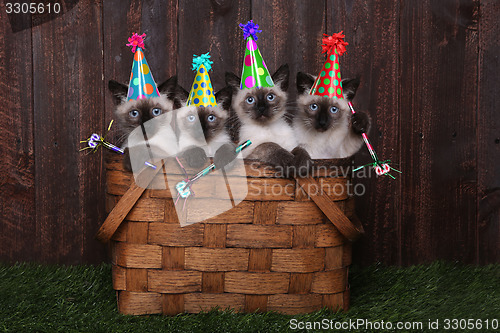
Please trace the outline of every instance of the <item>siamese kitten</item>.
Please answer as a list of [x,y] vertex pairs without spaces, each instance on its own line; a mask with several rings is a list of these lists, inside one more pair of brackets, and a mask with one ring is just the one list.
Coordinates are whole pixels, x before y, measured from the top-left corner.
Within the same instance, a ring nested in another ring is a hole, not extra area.
[[294,155],[290,152],[296,145],[296,141],[290,121],[287,116],[286,104],[288,99],[289,67],[285,63],[272,76],[275,86],[240,90],[240,78],[232,73],[226,72],[226,84],[233,88],[233,96],[232,107],[237,118],[237,134],[233,137],[239,142],[251,140],[252,144],[243,151],[243,156],[252,159],[257,159],[274,166],[281,167],[287,167],[293,163]]
[[186,160],[191,167],[202,167],[207,161],[207,157],[213,157],[216,167],[220,168],[231,162],[236,156],[236,146],[232,142],[229,131],[230,129],[230,111],[232,95],[232,87],[226,87],[214,94],[217,102],[217,107],[187,106],[183,107],[176,111],[176,122],[178,127],[179,149]]
[[362,132],[368,132],[370,125],[370,119],[366,113],[360,112],[352,114],[348,104],[354,97],[359,86],[359,79],[342,79],[342,84],[344,99],[335,99],[324,96],[310,95],[309,92],[316,78],[309,74],[298,72],[297,77],[297,88],[298,92],[297,105],[298,110],[293,121],[293,128],[300,148],[304,149],[312,159],[328,159],[349,157],[357,152],[363,144]]
[[[125,148],[124,166],[127,170],[131,170],[131,166],[129,154],[126,144],[127,139],[133,130],[154,118],[161,117],[169,112],[182,106],[182,102],[187,99],[187,92],[177,84],[177,76],[173,76],[159,86],[160,97],[127,101],[128,86],[110,79],[108,86],[112,94],[115,105],[114,116],[116,126],[119,136],[117,142]],[[163,125],[159,123],[152,123],[148,124],[148,133],[154,132],[148,139],[153,140],[154,133],[159,132]],[[162,117],[161,121],[165,121],[168,117]],[[166,146],[163,142],[158,146]],[[152,141],[147,144],[153,144]]]
[[114,116],[117,129],[120,135],[117,143],[123,143],[132,130],[151,119],[152,119],[182,106],[182,102],[186,100],[188,93],[181,87],[177,84],[177,76],[173,76],[159,86],[160,97],[127,101],[128,86],[120,83],[114,80],[110,80],[108,86],[113,96],[113,100],[115,104]]

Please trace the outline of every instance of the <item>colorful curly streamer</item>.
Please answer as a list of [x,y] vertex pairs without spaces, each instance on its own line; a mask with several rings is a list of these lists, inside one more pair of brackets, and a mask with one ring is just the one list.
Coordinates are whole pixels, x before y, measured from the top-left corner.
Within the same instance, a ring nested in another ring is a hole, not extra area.
[[145,32],[141,35],[136,34],[138,33],[133,33],[133,35],[127,39],[129,43],[125,45],[128,46],[132,46],[132,50],[131,48],[132,53],[135,53],[137,47],[144,49],[144,40],[146,36]]
[[193,55],[192,68],[193,71],[197,71],[200,66],[204,65],[207,71],[210,71],[212,67],[213,61],[210,60],[211,56],[210,56],[209,52],[206,53],[199,56],[195,55]]
[[322,53],[328,52],[327,53],[329,54],[335,51],[336,49],[339,56],[340,56],[346,52],[346,47],[348,43],[344,41],[345,36],[342,30],[341,32],[332,34],[331,36],[324,34],[325,37],[322,40],[323,44],[322,45]]
[[263,31],[258,29],[260,25],[253,23],[253,20],[251,20],[246,23],[247,24],[241,24],[240,22],[239,27],[243,30],[244,38],[245,39],[247,39],[250,35],[254,40],[258,40],[257,33],[261,33]]

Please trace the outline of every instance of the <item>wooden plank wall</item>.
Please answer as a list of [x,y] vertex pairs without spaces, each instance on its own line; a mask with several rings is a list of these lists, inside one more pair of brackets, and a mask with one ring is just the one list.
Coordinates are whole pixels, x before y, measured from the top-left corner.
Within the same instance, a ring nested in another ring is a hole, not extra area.
[[[63,264],[98,263],[106,259],[106,249],[92,238],[105,217],[104,209],[103,156],[101,152],[91,156],[78,153],[78,141],[96,131],[102,131],[111,119],[113,104],[107,89],[108,79],[126,82],[130,74],[132,55],[125,43],[131,32],[144,32],[148,35],[147,58],[158,84],[177,73],[181,84],[189,90],[194,75],[190,67],[192,55],[210,51],[214,61],[211,78],[216,90],[223,88],[225,71],[241,72],[243,44],[238,24],[253,18],[263,30],[258,43],[269,69],[274,72],[282,63],[289,63],[291,70],[291,96],[295,95],[295,75],[298,70],[317,74],[324,60],[319,48],[322,34],[344,30],[349,46],[341,64],[344,77],[361,76],[362,83],[354,102],[356,109],[370,112],[373,122],[370,137],[379,154],[392,160],[405,172],[396,181],[385,178],[358,178],[358,182],[366,186],[366,194],[357,199],[357,212],[365,226],[366,236],[354,245],[354,261],[361,264],[377,262],[396,265],[411,265],[440,259],[479,264],[499,262],[500,216],[500,140],[499,25],[500,3],[494,0],[383,0],[379,1],[285,0],[167,0],[69,0],[61,1],[63,13],[48,15],[7,14],[5,4],[1,2],[0,84],[0,262],[32,261]],[[369,154],[364,149],[355,157],[358,164],[369,163]]]

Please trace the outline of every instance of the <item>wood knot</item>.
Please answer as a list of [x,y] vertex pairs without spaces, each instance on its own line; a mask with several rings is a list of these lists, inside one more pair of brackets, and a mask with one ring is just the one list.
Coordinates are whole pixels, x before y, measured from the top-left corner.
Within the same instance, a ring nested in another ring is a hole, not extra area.
[[221,12],[227,12],[231,7],[232,2],[229,0],[211,0],[212,5],[215,11],[220,13]]

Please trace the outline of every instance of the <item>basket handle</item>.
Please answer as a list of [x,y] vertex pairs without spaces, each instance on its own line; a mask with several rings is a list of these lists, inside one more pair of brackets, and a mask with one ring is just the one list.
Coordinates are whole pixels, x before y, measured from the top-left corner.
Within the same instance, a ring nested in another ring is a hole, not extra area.
[[151,168],[147,168],[140,173],[137,178],[139,179],[141,184],[148,184],[143,187],[138,186],[135,181],[131,185],[109,214],[104,222],[101,226],[96,235],[96,239],[104,243],[109,241],[142,194],[145,190],[145,189],[151,182],[156,175],[163,166],[163,161],[160,165],[156,165],[155,169]]
[[349,220],[346,216],[340,209],[334,201],[332,201],[326,196],[319,194],[317,190],[313,191],[310,189],[316,189],[320,188],[316,180],[310,177],[303,178],[295,177],[298,183],[326,216],[332,222],[342,235],[346,237],[348,240],[353,241],[360,237],[364,232],[364,228],[358,219]]

